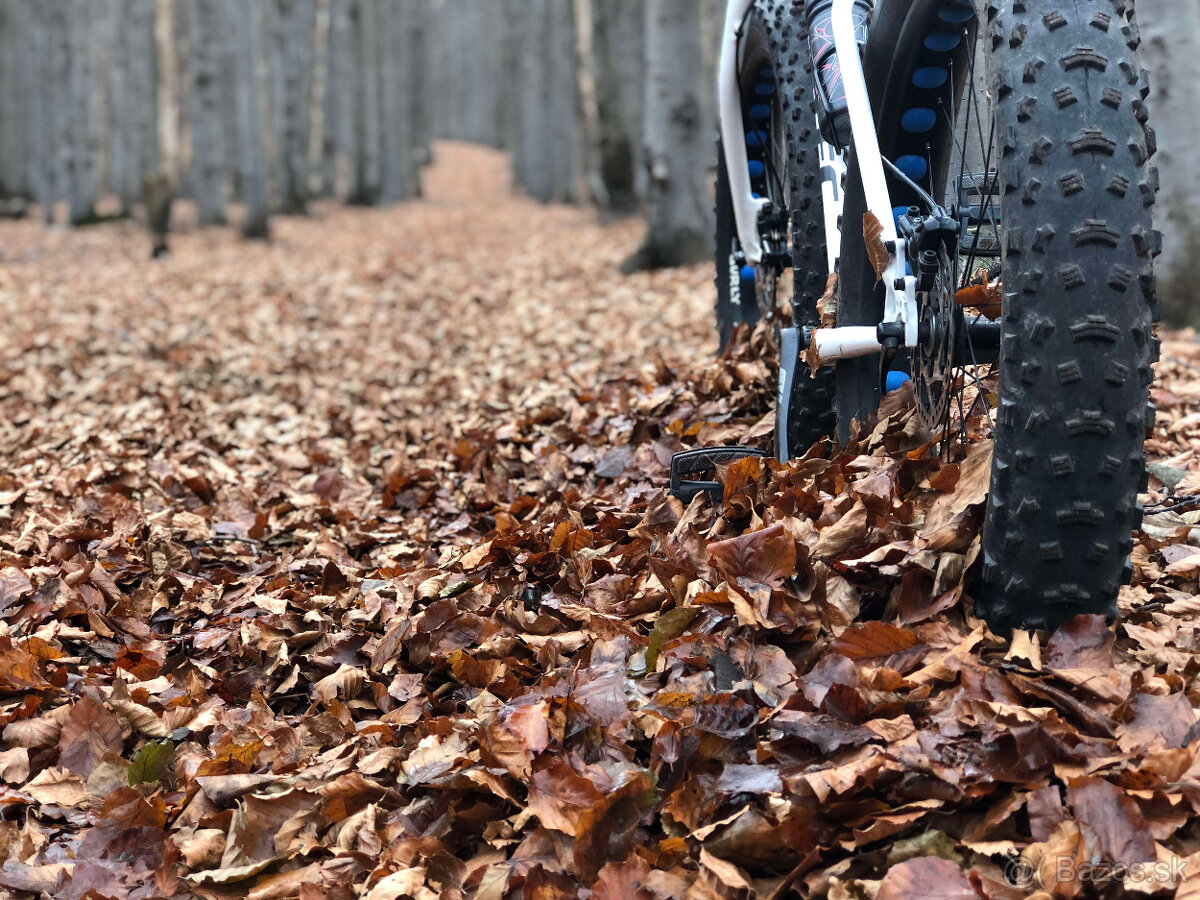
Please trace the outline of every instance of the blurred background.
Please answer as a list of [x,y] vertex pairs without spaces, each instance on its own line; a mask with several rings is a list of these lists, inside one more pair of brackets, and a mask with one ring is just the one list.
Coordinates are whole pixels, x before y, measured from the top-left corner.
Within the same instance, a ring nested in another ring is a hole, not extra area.
[[[653,17],[644,0],[0,0],[0,214],[42,217],[47,224],[81,226],[132,215],[147,221],[162,253],[173,207],[176,227],[229,224],[249,238],[268,238],[272,216],[306,214],[317,199],[374,207],[417,198],[438,138],[471,141],[508,152],[515,189],[546,203],[591,204],[609,216],[646,215],[655,223],[656,246],[644,245],[627,261],[629,269],[692,263],[707,257],[712,224],[709,197],[716,130],[713,86],[724,0],[661,0]],[[1138,0],[1145,66],[1152,73],[1152,121],[1158,131],[1163,194],[1158,208],[1166,242],[1160,270],[1167,321],[1179,325],[1200,322],[1200,294],[1189,272],[1200,239],[1200,0]]]

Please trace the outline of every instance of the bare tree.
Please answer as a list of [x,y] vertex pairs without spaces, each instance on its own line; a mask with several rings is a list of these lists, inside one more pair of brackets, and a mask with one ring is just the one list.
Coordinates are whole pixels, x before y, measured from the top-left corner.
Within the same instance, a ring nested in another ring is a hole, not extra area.
[[643,0],[591,0],[593,17],[593,38],[595,69],[595,86],[598,121],[595,150],[599,175],[605,190],[608,209],[616,213],[630,213],[635,211],[646,187],[645,167],[642,160],[644,148],[642,137],[644,94],[642,71],[644,67],[644,16],[641,11]]
[[158,174],[166,178],[172,189],[176,189],[179,176],[179,109],[180,103],[178,69],[175,38],[174,3],[170,0],[156,0],[154,39],[157,57]]
[[582,163],[581,112],[579,88],[578,34],[575,19],[575,5],[565,0],[550,0],[548,12],[548,71],[551,159],[552,166],[550,199],[559,202],[574,202],[579,201]]
[[272,121],[275,144],[275,177],[279,210],[289,214],[306,213],[308,197],[309,129],[316,14],[316,0],[273,0],[267,8],[270,14],[269,45],[268,58]]
[[381,7],[382,21],[380,31],[383,38],[383,51],[381,55],[382,161],[383,169],[381,199],[385,202],[396,202],[407,198],[415,192],[417,174],[413,151],[416,138],[413,98],[415,68],[413,59],[420,36],[414,27],[418,20],[419,5],[426,0],[393,0]]
[[323,108],[323,158],[321,174],[322,192],[330,196],[338,193],[339,164],[354,156],[353,100],[355,79],[353,69],[354,63],[351,30],[351,9],[353,0],[330,0],[328,40],[328,73]]
[[39,0],[27,0],[26,9],[30,24],[30,51],[26,57],[26,78],[30,133],[29,178],[33,196],[42,208],[42,214],[47,225],[53,224],[59,157],[52,149],[57,145],[53,118],[51,110],[54,98],[52,88],[54,73],[52,22],[52,8]]
[[649,226],[644,243],[626,263],[626,269],[657,268],[697,263],[711,256],[712,210],[708,181],[712,147],[704,126],[711,88],[703,80],[704,60],[700,21],[694,0],[647,0],[645,8],[645,81],[644,130],[649,180],[647,199]]
[[[417,169],[431,161],[433,134],[432,114],[433,92],[437,83],[430,76],[433,53],[430,37],[433,27],[434,13],[428,0],[412,0],[409,10],[409,21],[414,37],[409,65],[409,75],[412,88],[409,98],[411,120],[413,124],[413,147],[414,163]],[[419,191],[419,179],[414,190]]]
[[313,197],[333,195],[332,189],[326,190],[325,176],[326,120],[328,112],[330,81],[330,48],[331,0],[316,0],[316,11],[314,20],[312,84],[309,109],[310,113],[308,157],[309,182],[308,193]]
[[517,4],[517,42],[519,111],[515,145],[513,149],[516,182],[535,198],[548,201],[552,193],[551,186],[548,136],[550,132],[547,75],[544,53],[548,42],[548,7],[551,0],[528,0]]
[[501,46],[498,62],[497,76],[500,82],[500,88],[497,95],[498,138],[500,146],[514,154],[514,169],[516,149],[519,143],[520,90],[521,54],[523,50],[521,28],[523,18],[520,6],[521,0],[501,0],[500,12],[503,29],[497,38]]
[[49,168],[49,206],[46,212],[48,224],[54,222],[54,204],[73,192],[71,181],[74,171],[73,156],[77,149],[74,144],[71,126],[71,73],[70,68],[71,36],[69,0],[46,0],[47,24],[46,78],[47,90],[46,110],[48,139],[47,146],[51,153]]
[[180,101],[177,72],[175,7],[171,0],[155,0],[153,27],[153,37],[157,67],[156,101],[157,121],[157,166],[145,179],[144,194],[148,227],[153,240],[152,257],[158,258],[168,254],[168,240],[174,196],[178,187],[179,167],[179,125],[178,110]]
[[66,88],[69,104],[66,110],[65,131],[69,145],[68,166],[68,194],[70,222],[76,225],[95,218],[95,207],[99,193],[99,181],[97,169],[98,136],[93,105],[95,84],[94,80],[93,23],[97,8],[90,4],[83,5],[67,4],[65,15],[66,22],[67,84]]
[[222,5],[227,0],[190,0],[188,7],[189,41],[189,90],[188,94],[191,140],[191,189],[197,204],[198,222],[203,225],[220,225],[226,223],[225,200],[225,176],[227,152],[224,143],[222,108],[227,99],[221,92],[220,73],[233,62],[226,51],[229,43],[228,24]]
[[515,106],[510,115],[514,123],[504,138],[512,153],[515,183],[536,199],[546,202],[568,202],[578,200],[582,166],[582,149],[578,43],[575,19],[575,4],[569,0],[520,0],[507,6],[511,28],[510,49],[495,58],[494,67],[497,72],[508,70],[516,88],[508,98],[498,91],[495,102]]
[[1161,173],[1162,192],[1157,209],[1157,226],[1164,232],[1163,255],[1157,262],[1165,317],[1174,324],[1200,326],[1200,291],[1192,271],[1196,257],[1200,254],[1200,120],[1195,113],[1200,106],[1200,5],[1172,0],[1139,0],[1137,11],[1143,39],[1143,61],[1150,71],[1150,112],[1160,140],[1160,151],[1156,161]]
[[353,102],[354,153],[351,159],[351,182],[348,202],[360,205],[373,205],[379,202],[382,185],[382,133],[380,119],[380,55],[379,12],[380,0],[353,0],[350,11],[353,58],[356,62]]
[[242,233],[246,238],[265,239],[269,236],[269,219],[265,156],[262,135],[262,124],[255,64],[262,43],[260,39],[260,10],[255,0],[224,0],[230,19],[236,83],[234,94],[238,126],[241,195],[246,207],[245,217],[242,224]]
[[127,31],[121,26],[125,16],[123,0],[104,0],[101,4],[102,45],[111,49],[103,63],[107,73],[105,88],[107,182],[109,189],[119,197],[123,214],[129,214],[140,193],[137,189],[130,194],[125,188],[131,163],[132,135],[127,123],[131,102],[129,79],[130,50],[126,44]]
[[122,198],[140,196],[145,179],[159,169],[159,140],[157,95],[159,58],[155,32],[157,12],[157,0],[123,0],[125,15],[125,40],[129,55],[127,74],[129,101],[124,120],[131,136],[124,182],[121,188]]
[[31,82],[30,38],[33,25],[33,13],[27,0],[17,0],[0,7],[0,188],[6,200],[6,212],[23,211],[25,202],[32,193],[29,163],[33,125],[30,94],[37,90]]

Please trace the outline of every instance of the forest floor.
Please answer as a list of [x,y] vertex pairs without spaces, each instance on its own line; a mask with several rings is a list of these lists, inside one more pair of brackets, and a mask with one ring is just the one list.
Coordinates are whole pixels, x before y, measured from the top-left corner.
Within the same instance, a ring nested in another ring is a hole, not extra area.
[[[845,449],[821,446],[788,468],[749,462],[729,469],[723,502],[682,507],[664,493],[669,455],[684,446],[768,441],[771,380],[758,334],[731,358],[714,360],[709,268],[621,277],[615,268],[639,241],[641,227],[509,197],[503,157],[480,149],[442,145],[422,202],[382,211],[319,206],[313,218],[277,220],[271,244],[244,244],[229,229],[181,231],[167,260],[148,262],[148,239],[131,224],[48,232],[35,222],[0,223],[0,896],[67,898],[643,898],[994,898],[1146,894],[1200,897],[1200,528],[1200,441],[1200,347],[1191,333],[1165,335],[1149,513],[1117,626],[1082,617],[1052,635],[992,636],[969,610],[989,447],[981,442],[959,463],[931,458],[904,394],[890,398],[881,420]],[[1128,865],[1115,873],[1084,867],[1100,859]]]

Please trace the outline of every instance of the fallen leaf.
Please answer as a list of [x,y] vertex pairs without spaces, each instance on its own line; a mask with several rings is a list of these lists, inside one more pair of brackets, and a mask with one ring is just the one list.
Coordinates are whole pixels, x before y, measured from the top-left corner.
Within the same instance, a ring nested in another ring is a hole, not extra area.
[[86,778],[107,752],[112,752],[120,755],[124,742],[122,730],[116,719],[102,704],[88,696],[83,696],[71,709],[59,737],[60,761],[63,766]]
[[134,756],[128,771],[128,784],[135,785],[146,783],[156,783],[161,780],[169,765],[174,752],[174,745],[170,740],[146,743]]
[[863,235],[869,260],[877,277],[877,283],[882,280],[891,261],[891,256],[882,238],[883,232],[883,226],[874,213],[868,212],[863,215]]
[[968,878],[959,865],[937,856],[926,856],[903,862],[890,868],[879,886],[876,900],[978,900],[978,896]]

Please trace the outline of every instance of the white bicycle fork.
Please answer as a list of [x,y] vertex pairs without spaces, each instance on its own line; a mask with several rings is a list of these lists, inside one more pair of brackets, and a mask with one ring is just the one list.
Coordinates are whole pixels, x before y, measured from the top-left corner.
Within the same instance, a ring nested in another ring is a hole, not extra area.
[[[884,278],[886,294],[883,323],[900,323],[905,347],[916,347],[918,339],[917,279],[907,271],[905,241],[897,236],[889,191],[858,46],[854,17],[854,0],[834,0],[833,29],[836,50],[846,88],[852,132],[868,208],[883,228],[881,238],[890,256]],[[739,241],[748,265],[758,265],[764,254],[758,228],[759,215],[768,201],[752,196],[739,74],[740,29],[756,0],[730,0],[727,9],[718,79],[719,119]],[[845,198],[840,184],[845,171],[843,156],[833,147],[824,143],[821,149],[824,219],[830,271],[836,271],[841,242],[839,223]],[[818,329],[810,336],[821,364],[880,352],[882,345],[878,328],[869,325]]]

